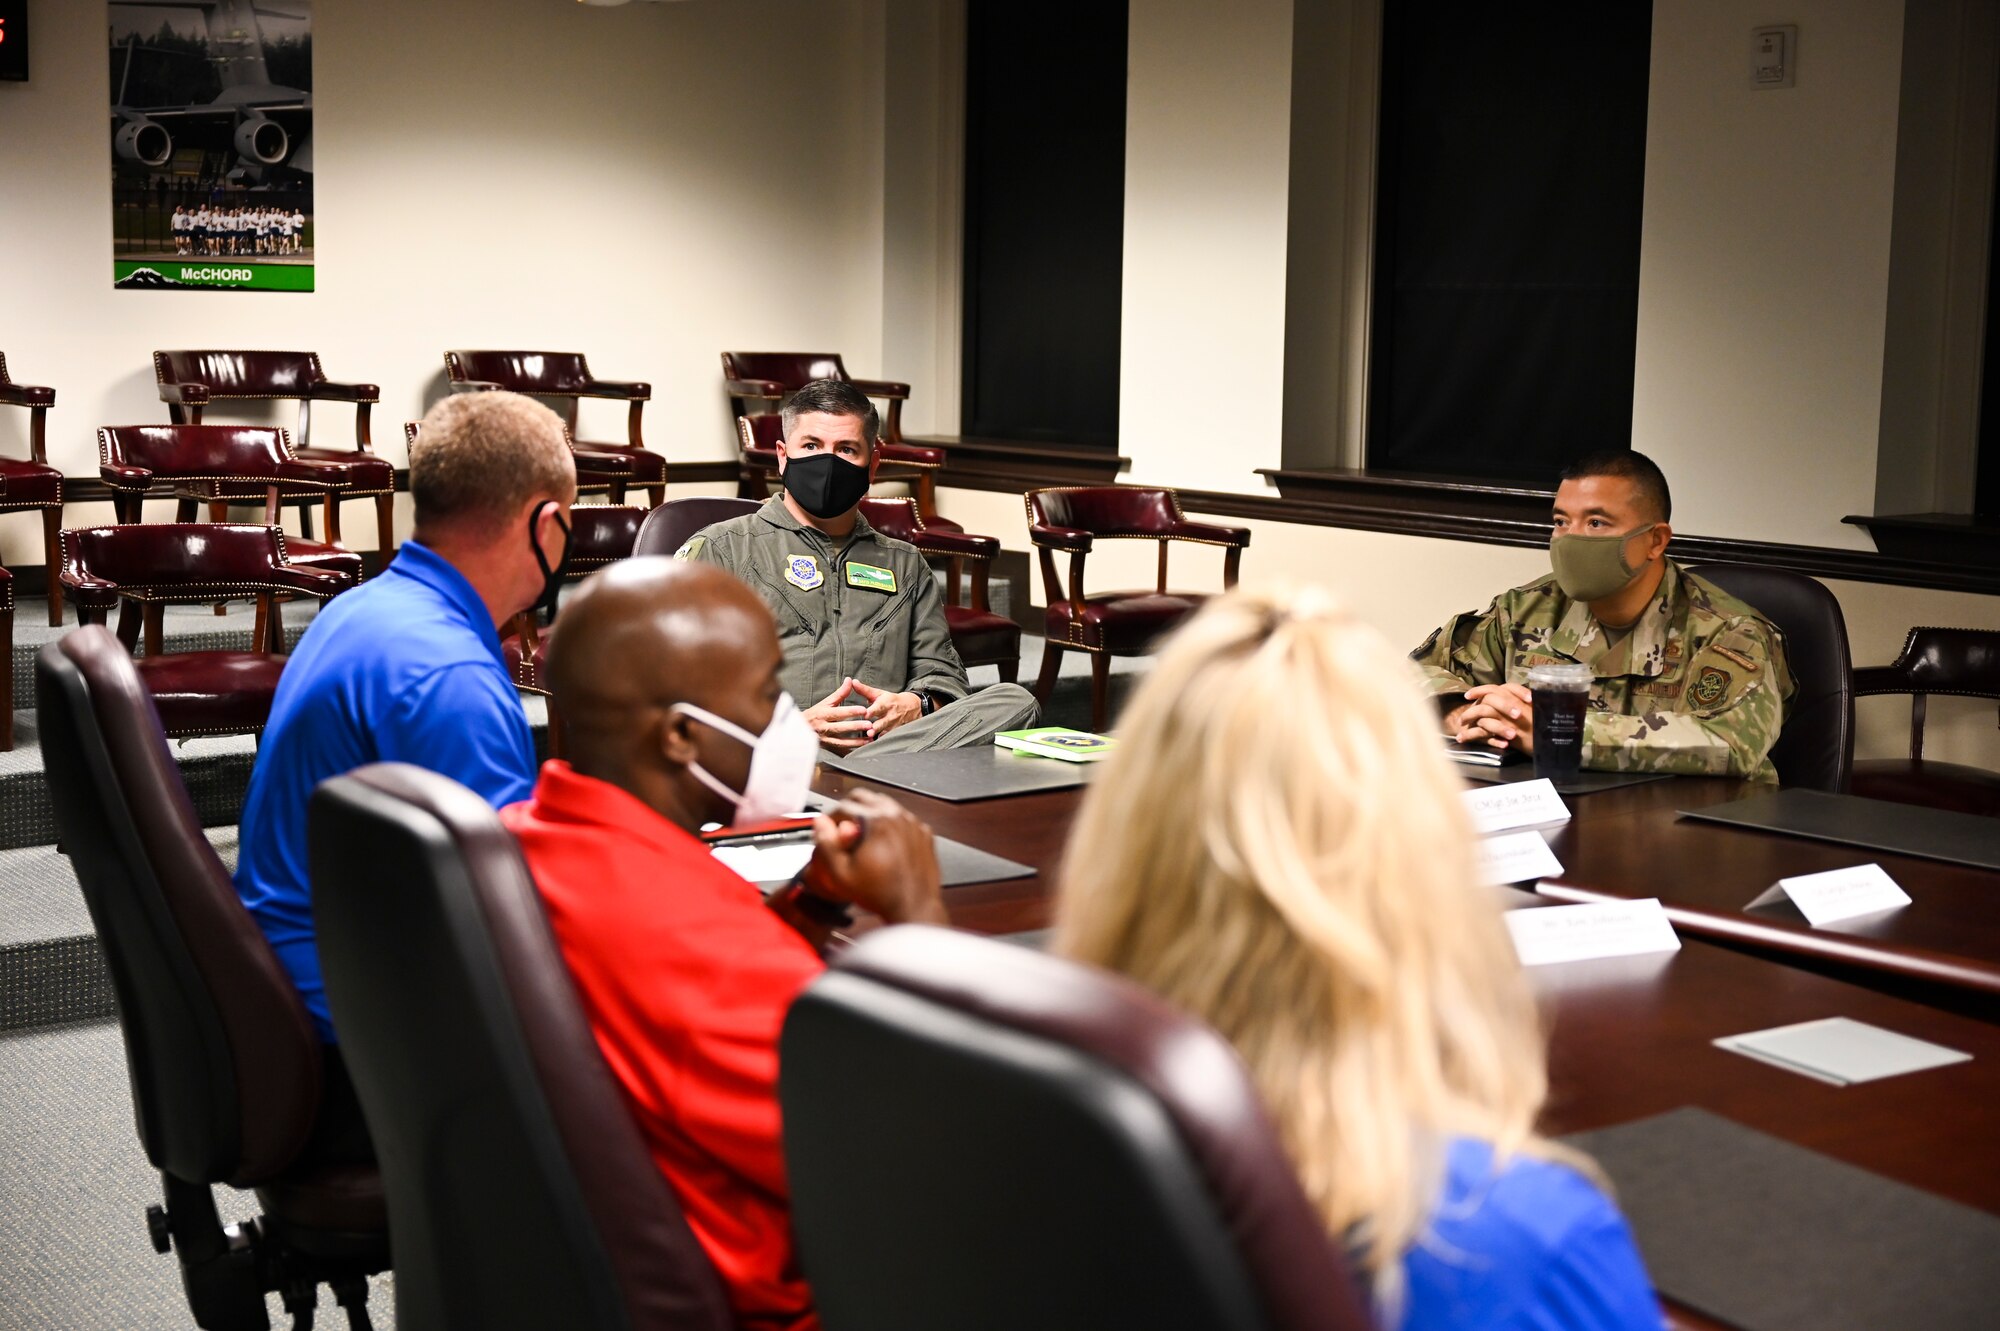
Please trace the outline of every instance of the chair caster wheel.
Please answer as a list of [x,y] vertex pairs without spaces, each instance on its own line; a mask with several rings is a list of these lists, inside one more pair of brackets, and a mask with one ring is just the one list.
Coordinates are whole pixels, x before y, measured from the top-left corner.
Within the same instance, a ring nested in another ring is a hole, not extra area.
[[167,1255],[171,1250],[171,1233],[167,1214],[163,1207],[156,1205],[148,1205],[145,1213],[147,1225],[152,1244],[158,1253]]

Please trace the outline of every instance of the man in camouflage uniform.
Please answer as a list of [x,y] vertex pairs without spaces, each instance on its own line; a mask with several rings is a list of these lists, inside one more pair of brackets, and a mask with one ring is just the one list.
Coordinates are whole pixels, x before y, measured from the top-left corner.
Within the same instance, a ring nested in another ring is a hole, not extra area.
[[1581,663],[1594,674],[1585,720],[1582,766],[1598,770],[1723,775],[1777,781],[1769,755],[1796,689],[1779,630],[1750,606],[1666,559],[1671,507],[1666,481],[1651,460],[1630,451],[1601,455],[1567,467],[1554,504],[1553,575],[1499,595],[1484,612],[1456,614],[1413,653],[1427,688],[1445,710],[1445,729],[1459,740],[1533,752],[1532,698],[1524,682],[1530,666]]
[[879,416],[867,398],[849,384],[824,379],[804,386],[785,404],[779,457],[782,491],[753,513],[710,526],[684,543],[677,557],[719,565],[744,580],[764,597],[776,616],[785,660],[781,679],[828,750],[861,759],[892,753],[988,744],[999,731],[1033,726],[1039,711],[1032,693],[1008,682],[973,692],[952,644],[934,574],[916,547],[876,531],[858,511],[875,469]]

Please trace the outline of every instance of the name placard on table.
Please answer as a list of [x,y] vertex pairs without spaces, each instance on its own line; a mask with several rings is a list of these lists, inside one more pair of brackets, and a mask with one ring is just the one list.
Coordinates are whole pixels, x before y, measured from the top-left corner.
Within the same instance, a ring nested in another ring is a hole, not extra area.
[[1657,898],[1508,911],[1504,918],[1523,966],[1529,966],[1679,951],[1681,945]]
[[1564,870],[1539,831],[1524,830],[1499,834],[1482,839],[1477,846],[1482,884],[1493,886],[1504,886],[1560,876]]
[[1746,910],[1776,904],[1788,897],[1814,927],[1909,905],[1912,900],[1877,863],[1780,879],[1778,883],[1747,904]]
[[1482,835],[1522,828],[1546,826],[1567,821],[1572,815],[1548,778],[1465,791],[1462,796],[1476,831]]

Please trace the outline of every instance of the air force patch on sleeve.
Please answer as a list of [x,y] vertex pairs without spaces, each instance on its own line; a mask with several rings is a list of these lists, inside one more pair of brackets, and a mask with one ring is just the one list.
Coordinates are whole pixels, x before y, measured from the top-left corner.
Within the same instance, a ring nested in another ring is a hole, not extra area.
[[1703,666],[1686,696],[1699,707],[1713,707],[1725,698],[1731,679],[1730,673],[1712,666]]
[[685,561],[695,559],[707,541],[707,536],[700,534],[696,534],[684,542],[675,553],[674,558]]
[[787,581],[802,590],[814,590],[822,585],[824,577],[815,557],[810,555],[792,555],[787,559],[784,575]]

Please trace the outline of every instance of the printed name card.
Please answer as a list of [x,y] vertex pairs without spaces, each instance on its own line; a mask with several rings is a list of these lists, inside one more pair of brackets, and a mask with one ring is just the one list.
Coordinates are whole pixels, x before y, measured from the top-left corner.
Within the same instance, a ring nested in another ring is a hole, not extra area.
[[1564,871],[1541,834],[1532,830],[1506,833],[1486,838],[1478,843],[1481,880],[1486,885],[1502,886],[1559,876]]
[[1716,1039],[1714,1046],[1841,1087],[1972,1060],[1970,1054],[1840,1016]]
[[1463,797],[1476,831],[1482,835],[1523,828],[1544,826],[1568,820],[1571,815],[1549,779],[1544,778],[1531,781],[1487,786],[1464,792]]
[[1909,905],[1911,899],[1877,863],[1860,866],[1786,878],[1750,902],[1748,908],[1772,905],[1788,897],[1814,927]]
[[1680,943],[1657,898],[1566,906],[1518,909],[1507,912],[1504,918],[1523,966],[1528,966],[1678,951]]

